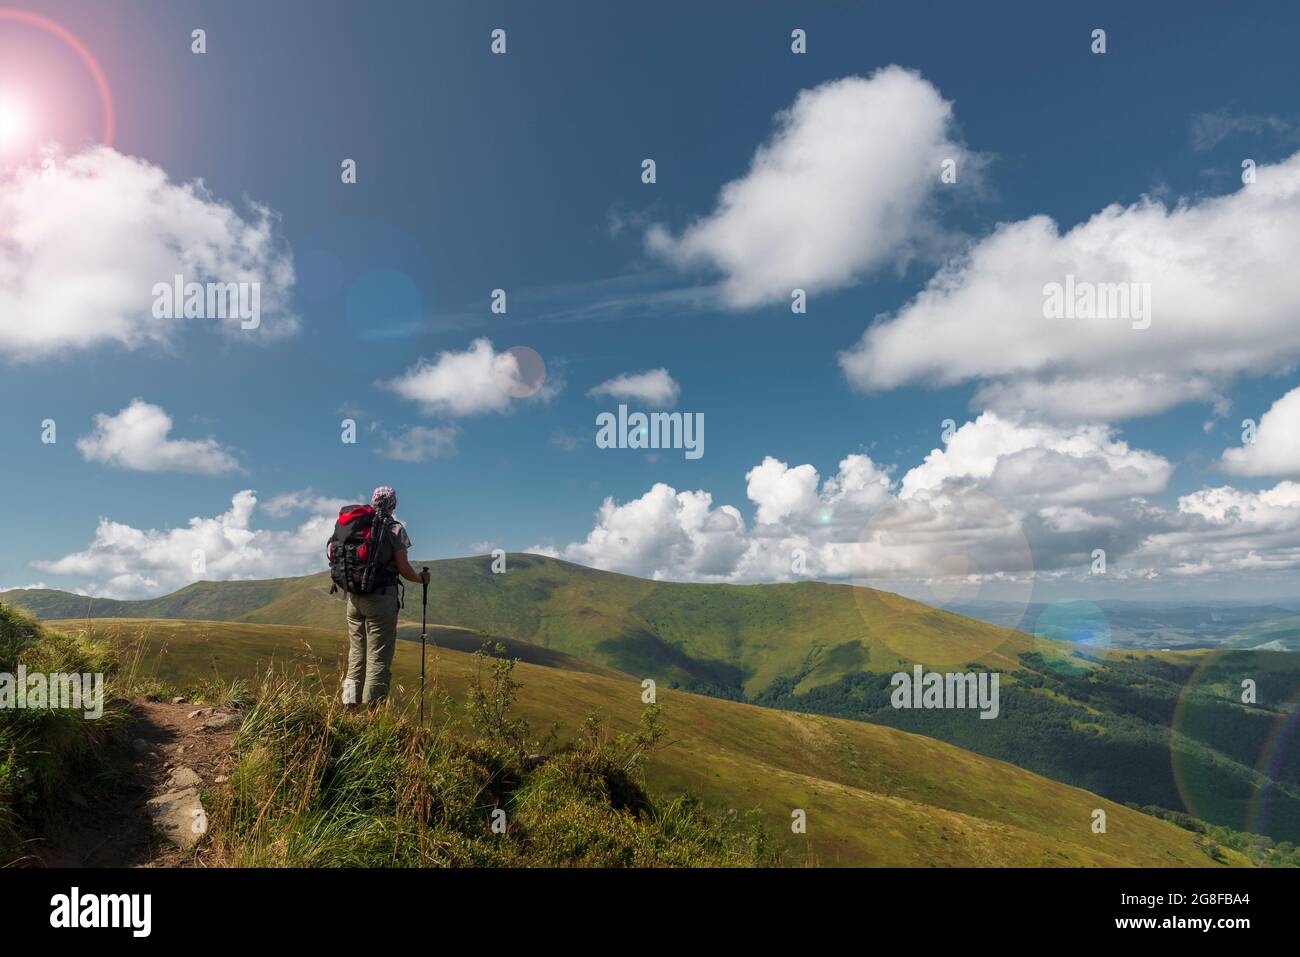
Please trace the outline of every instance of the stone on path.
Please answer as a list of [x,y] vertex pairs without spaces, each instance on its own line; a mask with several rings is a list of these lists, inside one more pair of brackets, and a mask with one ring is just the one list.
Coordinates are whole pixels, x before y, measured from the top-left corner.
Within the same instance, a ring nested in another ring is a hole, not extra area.
[[240,720],[240,716],[235,714],[223,713],[215,713],[200,725],[200,728],[208,730],[222,730],[236,723]]
[[182,766],[173,771],[168,780],[168,788],[173,789],[182,789],[196,787],[202,783],[200,776],[190,768]]
[[169,791],[148,801],[146,807],[156,827],[164,837],[183,850],[187,850],[197,843],[206,830],[207,819],[196,788],[190,787],[179,790]]

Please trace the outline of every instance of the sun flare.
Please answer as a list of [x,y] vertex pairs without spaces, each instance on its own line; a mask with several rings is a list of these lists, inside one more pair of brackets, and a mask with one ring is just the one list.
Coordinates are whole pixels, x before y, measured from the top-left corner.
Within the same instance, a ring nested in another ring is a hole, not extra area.
[[22,105],[15,99],[0,93],[0,148],[15,145],[23,139],[27,125],[27,119]]

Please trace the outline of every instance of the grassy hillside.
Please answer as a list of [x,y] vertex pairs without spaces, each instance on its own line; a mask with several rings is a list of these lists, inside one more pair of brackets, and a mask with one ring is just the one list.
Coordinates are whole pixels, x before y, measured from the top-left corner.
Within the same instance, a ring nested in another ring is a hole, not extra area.
[[436,721],[423,724],[395,711],[350,715],[338,703],[286,676],[265,678],[248,690],[249,707],[228,751],[233,764],[228,783],[209,792],[212,807],[204,865],[264,867],[468,867],[685,867],[772,866],[782,861],[751,814],[742,819],[708,808],[689,794],[665,799],[646,790],[642,773],[644,758],[663,741],[658,708],[647,708],[636,732],[610,736],[595,718],[572,740],[543,742],[513,710],[518,690],[513,660],[476,657],[479,672],[462,708],[443,694]]
[[[1300,657],[1283,652],[1177,653],[1112,651],[1097,659],[1065,644],[936,609],[886,592],[813,582],[746,586],[648,581],[533,555],[511,554],[504,574],[493,574],[489,557],[434,561],[428,612],[449,647],[472,651],[484,632],[508,642],[525,661],[656,680],[661,686],[773,707],[884,724],[927,735],[1124,802],[1162,806],[1241,831],[1256,831],[1279,840],[1300,841],[1300,754],[1284,731],[1300,681]],[[323,628],[341,636],[344,607],[324,575],[264,582],[199,583],[151,602],[110,602],[51,592],[12,592],[0,598],[27,604],[45,617],[94,615],[223,619],[235,624],[288,624]],[[935,670],[993,669],[1003,674],[1001,716],[995,721],[979,720],[972,712],[895,710],[888,705],[889,675],[916,662]],[[419,588],[410,588],[403,616],[408,637],[419,619]],[[1243,676],[1259,681],[1258,705],[1237,701]]]
[[[764,826],[784,842],[792,861],[837,865],[1080,865],[1215,866],[1199,838],[1186,830],[1083,791],[929,738],[872,724],[791,713],[677,691],[660,690],[659,698],[668,744],[649,759],[645,776],[651,791],[672,795],[690,791],[718,810],[759,808]],[[346,643],[338,629],[196,622],[119,620],[66,624],[114,642],[138,673],[177,683],[208,678],[256,677],[272,664],[302,675],[325,695],[336,690]],[[570,669],[568,659],[556,658],[548,664],[518,664],[519,711],[538,729],[557,723],[563,736],[575,733],[591,711],[605,716],[615,731],[632,732],[645,709],[639,679]],[[430,647],[428,675],[455,698],[463,698],[476,670],[475,657],[459,651]],[[418,681],[420,646],[403,642],[395,658],[395,693],[409,711]],[[807,812],[807,835],[792,835],[789,822],[795,808]],[[1107,833],[1091,833],[1092,811],[1106,810]],[[1245,863],[1238,854],[1226,852],[1230,863]]]
[[[1036,654],[1026,654],[1020,667],[1004,676],[999,719],[983,722],[969,712],[946,710],[895,710],[890,704],[889,676],[863,672],[801,694],[794,691],[799,676],[784,678],[754,700],[763,705],[869,721],[929,735],[1119,800],[1183,811],[1221,826],[1294,843],[1300,839],[1300,760],[1287,729],[1295,722],[1293,694],[1300,683],[1300,663],[1290,654],[1229,652],[1157,656],[1128,653],[1111,657],[1103,667],[1081,667],[1070,672],[1047,666]],[[1245,705],[1238,699],[1243,676],[1258,681],[1261,705]]]
[[[510,554],[505,574],[493,574],[489,557],[452,559],[428,563],[433,576],[429,597],[429,620],[555,649],[632,674],[733,695],[755,696],[782,675],[801,674],[801,691],[868,668],[883,673],[914,660],[933,667],[979,662],[992,669],[1015,666],[1017,654],[1036,648],[1031,636],[944,611],[883,591],[814,582],[744,586],[649,581],[535,555]],[[0,592],[0,600],[22,604],[44,619],[129,617],[199,619],[338,628],[343,616],[341,596],[329,594],[329,578],[325,575],[257,582],[199,582],[162,598],[143,601],[113,601],[38,590]],[[408,588],[404,619],[414,623],[420,616],[419,588]]]
[[284,593],[307,587],[310,579],[291,578],[287,579],[257,581],[197,582],[162,598],[130,601],[83,596],[52,589],[16,589],[0,593],[0,601],[20,605],[43,619],[100,618],[119,617],[199,619],[220,620],[233,619],[275,600]]
[[[180,760],[203,768],[202,800],[211,811],[206,841],[196,850],[175,851],[158,844],[140,800],[173,765],[154,749],[188,732],[152,701],[162,690],[141,668],[148,663],[115,627],[98,636],[54,630],[11,605],[0,607],[0,678],[23,666],[40,675],[71,670],[104,674],[113,689],[102,715],[92,721],[68,702],[0,708],[0,866],[177,866],[196,861],[206,866],[622,866],[763,866],[781,862],[756,822],[708,810],[693,796],[659,799],[645,791],[640,775],[643,758],[663,739],[656,708],[646,709],[635,733],[608,736],[592,721],[572,741],[549,740],[538,760],[533,730],[510,712],[517,688],[514,660],[475,657],[479,670],[463,708],[439,696],[440,721],[420,726],[395,711],[374,716],[346,714],[338,701],[279,673],[232,685],[199,678],[186,692],[245,709],[234,736],[187,739],[192,751]],[[509,815],[506,829],[487,826],[499,809]]]

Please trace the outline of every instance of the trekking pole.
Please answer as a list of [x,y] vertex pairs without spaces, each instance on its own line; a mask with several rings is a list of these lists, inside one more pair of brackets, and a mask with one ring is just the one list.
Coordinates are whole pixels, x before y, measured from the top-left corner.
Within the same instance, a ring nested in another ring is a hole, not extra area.
[[425,647],[427,632],[427,600],[428,582],[426,577],[429,569],[425,566],[422,570],[422,592],[422,621],[421,644],[421,670],[419,723],[423,726],[424,714],[425,686]]

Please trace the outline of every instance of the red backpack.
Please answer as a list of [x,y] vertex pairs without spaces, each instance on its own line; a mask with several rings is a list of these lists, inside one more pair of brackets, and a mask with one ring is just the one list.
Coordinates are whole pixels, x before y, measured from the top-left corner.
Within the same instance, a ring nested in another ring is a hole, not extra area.
[[333,585],[331,594],[340,589],[348,593],[369,594],[393,584],[399,578],[393,564],[394,549],[388,533],[392,520],[370,506],[364,505],[351,505],[341,509],[334,531],[327,543],[327,553]]

